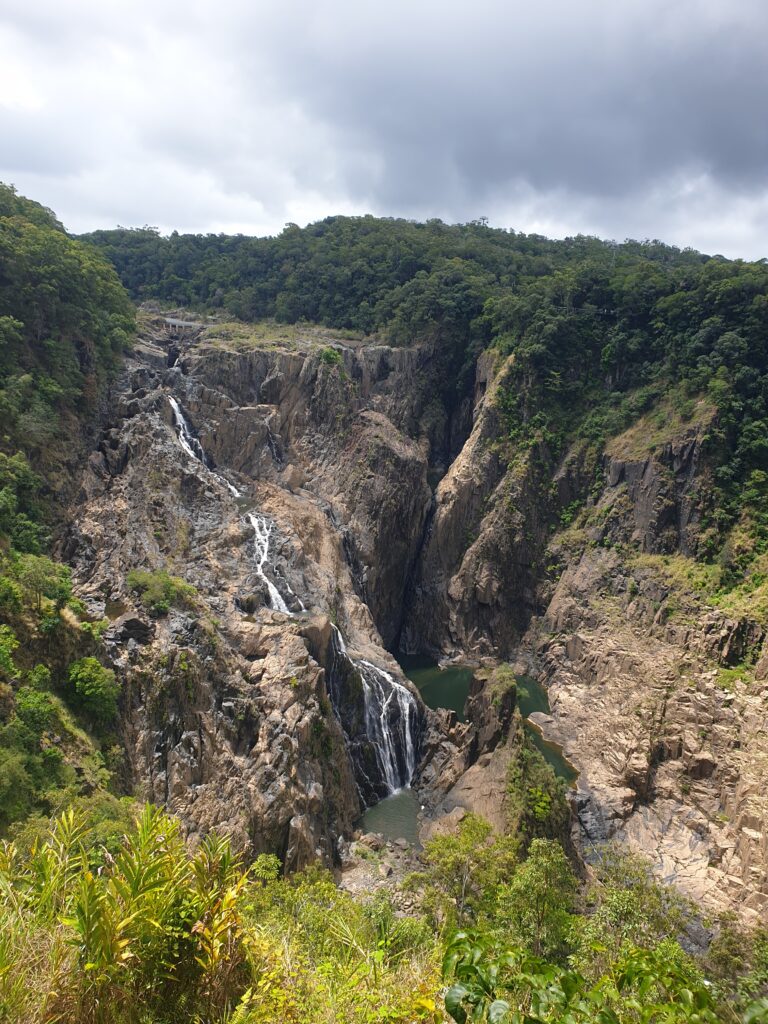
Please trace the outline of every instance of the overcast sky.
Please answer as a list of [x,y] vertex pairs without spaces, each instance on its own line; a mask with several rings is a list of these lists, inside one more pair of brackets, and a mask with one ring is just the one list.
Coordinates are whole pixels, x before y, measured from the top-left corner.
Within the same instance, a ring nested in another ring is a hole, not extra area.
[[558,236],[583,232],[616,239],[653,237],[729,256],[768,257],[768,0],[525,0],[314,0],[0,0],[0,179],[53,208],[71,231],[152,224],[164,230],[277,233],[288,220],[302,224],[335,213],[364,213],[463,221],[486,215],[492,225]]

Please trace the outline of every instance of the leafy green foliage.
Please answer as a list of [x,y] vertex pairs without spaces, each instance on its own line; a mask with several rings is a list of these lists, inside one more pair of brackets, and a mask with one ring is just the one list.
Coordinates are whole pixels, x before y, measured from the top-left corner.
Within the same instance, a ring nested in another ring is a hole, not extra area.
[[134,334],[135,318],[132,306],[113,269],[97,252],[68,237],[51,211],[18,195],[14,189],[0,184],[0,765],[0,832],[30,813],[48,812],[70,801],[81,789],[104,785],[109,776],[97,747],[62,698],[73,697],[81,711],[95,701],[85,717],[92,724],[108,706],[106,689],[85,694],[68,691],[67,663],[98,648],[98,637],[83,635],[64,609],[73,605],[70,570],[46,556],[55,505],[49,498],[71,482],[67,467],[76,449],[81,420],[96,411],[100,394]]
[[[653,928],[612,946],[607,959],[588,968],[535,955],[532,941],[544,949],[554,933],[527,927],[541,908],[550,924],[558,918],[558,898],[573,900],[574,882],[561,851],[549,840],[534,840],[527,861],[513,867],[505,844],[492,842],[486,825],[476,818],[460,838],[466,856],[473,835],[483,848],[477,855],[484,881],[474,900],[477,927],[441,937],[421,914],[399,914],[386,893],[357,900],[337,887],[331,875],[315,867],[289,878],[279,878],[277,858],[262,854],[248,869],[225,839],[210,834],[193,852],[185,845],[178,822],[161,811],[102,795],[81,800],[52,822],[35,817],[14,829],[14,840],[0,845],[0,1007],[7,1019],[29,1021],[76,1020],[85,1024],[164,1024],[184,1020],[223,1024],[270,1024],[279,1019],[291,1024],[412,1024],[441,1021],[441,958],[445,1010],[452,1021],[506,1024],[757,1024],[765,1020],[765,1002],[746,995],[741,1005],[719,1001],[718,987],[705,984],[701,969],[676,942]],[[709,965],[718,979],[734,968],[734,943],[730,937]],[[601,886],[632,888],[633,866],[624,880],[618,859],[606,867]],[[749,986],[760,985],[762,934],[754,933]],[[509,923],[508,908],[491,894],[505,885],[522,927]],[[456,864],[456,845],[439,857],[440,865]],[[573,912],[574,934],[590,919]]]
[[42,613],[45,599],[52,602],[55,610],[59,611],[67,604],[72,595],[71,573],[67,566],[53,561],[44,555],[20,554],[9,563],[7,570],[10,576],[18,582],[26,598],[38,613]]
[[534,839],[529,848],[527,858],[517,869],[510,882],[500,888],[496,914],[505,933],[513,935],[519,943],[532,951],[534,955],[557,961],[563,960],[570,947],[570,933],[573,926],[577,881],[560,844],[552,840]]
[[136,593],[144,606],[152,614],[156,616],[166,615],[174,605],[185,606],[189,605],[196,594],[195,588],[180,578],[169,575],[166,570],[151,571],[133,570],[127,576],[128,586]]
[[509,769],[507,792],[507,812],[510,832],[520,835],[525,844],[536,838],[560,838],[566,834],[570,814],[565,795],[565,785],[536,749],[517,716],[514,727],[519,741],[515,746]]
[[38,498],[41,482],[38,476],[34,474],[25,456],[21,451],[9,456],[0,451],[0,535],[6,536],[17,551],[38,553],[45,538],[45,532],[41,521],[41,509]]
[[72,664],[69,670],[69,681],[76,695],[76,700],[93,719],[98,724],[110,724],[117,716],[117,699],[121,690],[113,671],[102,666],[95,657],[85,657]]
[[571,960],[586,975],[592,977],[605,970],[615,956],[615,951],[631,947],[654,948],[661,942],[674,939],[683,933],[693,919],[694,909],[672,888],[660,885],[653,877],[650,866],[644,859],[617,847],[607,847],[595,867],[585,893],[590,912],[574,932],[574,949]]
[[[0,834],[16,821],[32,813],[48,813],[71,800],[80,790],[107,785],[110,780],[97,746],[110,743],[106,728],[115,717],[115,684],[113,676],[90,652],[99,647],[98,638],[84,631],[71,613],[63,614],[65,606],[71,603],[71,580],[68,568],[41,555],[11,551],[6,557],[0,556],[0,761],[5,767],[4,795],[0,812]],[[67,676],[73,656],[89,652],[78,664],[77,687]],[[100,740],[96,740],[81,728],[98,726]]]
[[191,854],[185,846],[177,820],[147,806],[135,822],[126,819],[125,809],[112,800],[102,818],[69,811],[45,827],[31,826],[19,831],[15,843],[0,844],[0,934],[8,939],[0,942],[0,1008],[12,1020],[76,1020],[85,1024],[164,1024],[185,1020],[271,1024],[278,1019],[297,1024],[372,1024],[376,1021],[404,1024],[435,1019],[434,993],[439,983],[430,930],[416,919],[400,922],[386,898],[360,904],[337,889],[329,875],[315,870],[289,880],[276,878],[274,861],[257,860],[257,868],[247,870],[227,840],[211,835]]
[[488,915],[492,910],[499,884],[509,875],[516,865],[519,844],[513,836],[496,836],[488,822],[474,814],[468,814],[459,824],[455,833],[439,834],[426,842],[423,854],[424,870],[410,878],[410,884],[423,890],[423,904],[435,923],[445,928],[460,926]]
[[0,419],[4,426],[0,446],[15,445],[38,457],[56,439],[60,418],[67,410],[93,408],[100,389],[113,368],[116,356],[127,346],[134,331],[134,315],[129,302],[111,266],[92,249],[68,237],[52,214],[0,184],[0,313]]
[[764,926],[752,931],[747,930],[733,918],[727,918],[712,942],[706,956],[705,966],[708,976],[713,979],[716,992],[723,1004],[744,1012],[756,1002],[763,1005],[764,1019],[768,1019],[768,929]]
[[320,356],[322,362],[330,366],[340,365],[342,361],[341,353],[337,349],[330,347],[326,347],[321,351]]
[[18,674],[16,667],[13,660],[13,655],[19,644],[18,640],[12,630],[6,625],[0,625],[0,674],[10,678],[15,678]]
[[444,964],[444,977],[456,979],[446,994],[445,1003],[451,1018],[459,1024],[470,1021],[497,1024],[618,1024],[631,1021],[640,1024],[718,1024],[720,1019],[712,996],[695,966],[676,943],[666,942],[653,950],[629,949],[618,958],[611,972],[592,984],[577,972],[537,958],[524,949],[514,948],[494,954],[478,936],[459,932],[447,949]]

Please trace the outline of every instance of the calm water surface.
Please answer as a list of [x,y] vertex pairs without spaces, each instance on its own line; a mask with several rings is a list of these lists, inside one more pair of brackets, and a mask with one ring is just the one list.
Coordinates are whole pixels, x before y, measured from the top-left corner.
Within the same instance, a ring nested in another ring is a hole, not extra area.
[[459,721],[465,722],[464,708],[473,676],[472,669],[459,666],[450,666],[441,669],[435,661],[428,656],[422,655],[398,655],[398,661],[406,676],[416,685],[425,703],[432,708],[445,708],[455,711]]
[[380,833],[387,839],[393,840],[403,838],[413,845],[418,846],[418,828],[417,817],[419,809],[418,797],[413,789],[405,788],[391,795],[365,811],[359,825],[364,831]]
[[517,676],[517,699],[521,714],[525,720],[525,726],[534,745],[553,769],[556,775],[561,778],[570,786],[574,784],[579,774],[565,757],[559,745],[545,740],[536,726],[528,720],[528,716],[535,712],[551,713],[547,692],[534,678],[527,676]]

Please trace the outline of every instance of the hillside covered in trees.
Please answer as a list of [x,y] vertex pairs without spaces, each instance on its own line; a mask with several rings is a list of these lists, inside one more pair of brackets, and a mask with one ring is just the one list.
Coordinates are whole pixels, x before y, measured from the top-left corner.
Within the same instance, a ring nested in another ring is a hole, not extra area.
[[63,514],[63,496],[71,487],[82,450],[82,434],[98,415],[105,388],[136,330],[134,310],[111,266],[92,249],[68,237],[52,212],[0,185],[0,830],[33,812],[50,812],[82,793],[103,787],[110,776],[106,761],[119,765],[115,734],[116,694],[113,673],[100,664],[99,624],[89,622],[73,593],[69,567],[51,558],[51,541]]
[[581,236],[560,241],[491,228],[477,221],[462,226],[367,217],[331,217],[302,229],[291,224],[276,238],[159,234],[151,228],[98,231],[82,238],[111,260],[134,300],[154,299],[249,320],[305,321],[376,334],[400,346],[435,337],[445,396],[456,401],[471,387],[471,373],[477,353],[488,347],[515,356],[515,372],[505,400],[509,439],[517,446],[544,442],[554,458],[578,437],[596,448],[667,399],[686,417],[692,416],[693,398],[704,394],[719,411],[705,446],[716,470],[700,503],[709,528],[702,535],[701,555],[711,559],[722,552],[727,534],[742,514],[749,521],[724,556],[724,584],[739,582],[753,554],[762,552],[768,526],[762,513],[768,491],[768,265],[707,256],[654,241],[617,243]]

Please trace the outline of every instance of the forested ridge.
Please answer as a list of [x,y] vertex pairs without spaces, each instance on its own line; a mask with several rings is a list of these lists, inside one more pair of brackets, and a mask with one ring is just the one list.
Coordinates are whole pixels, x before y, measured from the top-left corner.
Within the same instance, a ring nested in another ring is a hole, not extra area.
[[111,266],[92,249],[68,237],[52,212],[0,185],[0,581],[0,832],[32,812],[49,813],[82,794],[105,788],[121,761],[114,733],[117,691],[113,673],[101,664],[100,623],[90,622],[81,603],[74,598],[69,568],[50,557],[52,538],[61,515],[61,492],[73,474],[84,427],[96,417],[104,390],[135,330],[135,311]]
[[[310,321],[379,337],[395,345],[432,344],[441,360],[444,393],[458,399],[469,391],[475,358],[484,348],[515,360],[500,398],[504,434],[498,445],[511,462],[519,451],[546,450],[553,459],[578,440],[599,453],[606,441],[645,414],[661,416],[672,402],[685,420],[702,397],[717,411],[707,442],[712,475],[700,499],[706,518],[697,563],[717,571],[718,588],[762,586],[768,455],[768,268],[648,243],[611,244],[587,237],[554,242],[485,226],[337,217],[266,240],[119,230],[71,239],[51,212],[2,186],[0,197],[0,1021],[100,1024],[264,1024],[278,1020],[307,1024],[433,1021],[574,1024],[733,1024],[768,1020],[768,933],[725,920],[706,951],[699,910],[653,879],[646,863],[614,851],[584,881],[562,847],[568,816],[563,785],[527,745],[509,778],[511,817],[504,836],[469,814],[454,834],[431,838],[408,885],[414,903],[404,914],[390,893],[360,900],[338,890],[331,875],[314,868],[283,879],[277,857],[261,856],[249,865],[215,832],[190,850],[176,819],[124,797],[117,721],[120,693],[100,637],[109,620],[93,621],[73,594],[69,569],[52,558],[57,453],[97,414],[102,394],[134,332],[133,301],[150,299],[247,320]],[[163,616],[173,601],[191,597],[169,573],[139,573],[132,582],[149,615]]]

